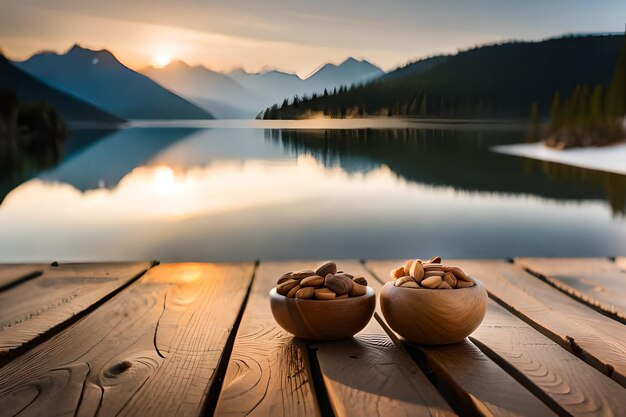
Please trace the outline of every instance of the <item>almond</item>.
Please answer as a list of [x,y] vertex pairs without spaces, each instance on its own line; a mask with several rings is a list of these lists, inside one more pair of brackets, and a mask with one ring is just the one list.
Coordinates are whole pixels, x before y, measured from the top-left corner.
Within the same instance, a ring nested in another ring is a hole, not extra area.
[[464,273],[460,268],[456,267],[446,267],[445,270],[447,272],[451,272],[455,275],[458,280],[460,280],[468,282],[472,282],[471,278]]
[[324,285],[325,279],[323,276],[316,275],[312,275],[301,280],[299,284],[303,287],[314,287]]
[[360,296],[365,295],[367,291],[367,287],[358,283],[354,282],[350,291],[349,294],[352,297],[356,297]]
[[293,273],[289,272],[280,277],[277,281],[277,285],[282,283],[290,279],[292,279],[292,274]]
[[440,263],[427,263],[423,265],[424,270],[443,270],[444,267],[445,266]]
[[445,273],[444,271],[428,269],[429,270],[425,270],[424,277],[425,278],[427,278],[433,276],[438,276],[443,277]]
[[439,289],[452,289],[452,288],[446,281],[442,281],[437,287]]
[[280,294],[286,296],[292,288],[298,285],[298,281],[291,279],[288,280],[280,284],[276,287],[276,291]]
[[295,298],[302,299],[308,299],[313,297],[315,293],[315,289],[312,287],[302,287],[296,292],[295,297]]
[[290,298],[294,298],[298,290],[300,290],[301,286],[300,285],[296,285],[288,292],[287,297]]
[[298,280],[299,281],[303,279],[304,278],[314,275],[316,275],[314,271],[312,270],[300,270],[302,271],[293,272],[292,275],[292,279]]
[[344,294],[340,296],[336,296],[335,300],[336,299],[345,299],[349,297],[349,294]]
[[405,263],[404,268],[405,272],[410,272],[411,267],[414,261],[416,260],[407,260]]
[[422,261],[416,260],[412,263],[411,269],[410,267],[409,275],[415,279],[418,283],[421,282],[424,277],[424,267],[421,262]]
[[416,281],[412,280],[405,282],[404,283],[400,285],[400,287],[405,288],[420,288],[420,286]]
[[412,281],[415,282],[414,278],[410,276],[406,276],[399,278],[395,281],[394,285],[397,287],[399,287],[403,285],[404,283]]
[[329,289],[327,288],[320,288],[322,289],[315,290],[314,295],[315,298],[321,300],[332,300],[336,298],[336,294]]
[[337,272],[337,266],[335,262],[327,262],[320,266],[316,269],[315,274],[324,277],[329,274],[336,274]]
[[440,264],[442,260],[441,257],[437,256],[433,257],[428,261],[428,263],[433,264]]
[[434,289],[432,288],[437,288],[442,281],[441,277],[437,276],[433,276],[428,278],[423,279],[421,283],[420,283],[422,287],[427,288]]
[[362,277],[356,277],[352,279],[354,282],[361,285],[366,286],[368,285],[366,278]]
[[407,275],[405,272],[404,267],[401,266],[390,271],[390,276],[392,280],[394,280]]
[[476,284],[472,281],[467,281],[459,280],[458,279],[456,288],[465,288],[472,287]]
[[444,276],[443,275],[443,280],[449,284],[452,288],[456,288],[457,286],[457,279],[454,274],[450,272],[446,272]]
[[348,294],[353,285],[352,279],[346,276],[341,274],[337,275],[328,274],[325,279],[325,286],[334,292],[338,296]]

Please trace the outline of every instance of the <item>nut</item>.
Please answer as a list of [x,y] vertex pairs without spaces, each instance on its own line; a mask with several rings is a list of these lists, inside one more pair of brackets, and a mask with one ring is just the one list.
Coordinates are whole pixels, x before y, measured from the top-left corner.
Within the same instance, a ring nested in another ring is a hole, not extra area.
[[291,279],[288,280],[278,285],[276,289],[277,292],[282,295],[287,296],[287,295],[291,289],[297,285],[298,285],[298,281]]
[[444,267],[445,266],[440,263],[427,263],[423,265],[424,270],[443,270]]
[[300,270],[302,271],[293,272],[292,275],[292,279],[298,280],[299,281],[307,277],[314,275],[316,275],[314,271],[312,270]]
[[421,261],[419,260],[415,260],[412,264],[409,273],[409,275],[415,279],[418,283],[421,282],[424,277],[424,266],[423,266]]
[[405,263],[404,268],[405,272],[410,272],[411,267],[413,263],[416,260],[407,260]]
[[407,281],[401,284],[400,287],[405,288],[420,288],[420,286],[417,282],[412,279],[409,281]]
[[439,289],[452,289],[452,288],[446,281],[442,281],[437,287]]
[[405,272],[404,267],[401,266],[390,271],[390,276],[392,280],[394,280],[402,277],[407,275]]
[[424,277],[425,278],[427,278],[433,276],[438,276],[443,277],[445,273],[444,271],[428,269],[429,270],[425,270]]
[[295,298],[302,299],[309,299],[313,297],[315,293],[315,289],[312,287],[302,287],[297,292],[296,291]]
[[344,294],[340,296],[339,295],[335,297],[337,298],[334,299],[344,299],[349,297],[349,294]]
[[336,274],[337,272],[337,266],[335,262],[327,262],[320,266],[315,270],[315,274],[324,277],[329,274]]
[[440,256],[434,256],[436,257],[433,257],[427,262],[431,264],[435,263],[440,264],[442,260]]
[[315,290],[314,295],[315,298],[321,300],[332,300],[336,298],[336,294],[334,292],[327,288],[323,288]]
[[472,287],[476,284],[472,281],[467,281],[459,280],[458,279],[456,288],[465,288]]
[[436,288],[437,288],[442,281],[441,277],[437,276],[433,276],[428,278],[423,279],[420,283],[422,287],[431,289]]
[[405,276],[400,278],[399,278],[395,281],[394,285],[397,287],[402,286],[404,283],[412,281],[415,282],[414,278],[410,276]]
[[313,275],[303,279],[300,283],[301,286],[306,287],[314,287],[324,285],[325,278],[322,276],[317,275]]
[[277,281],[277,285],[282,283],[290,279],[292,279],[292,274],[293,273],[289,272],[280,277]]
[[300,285],[296,285],[288,292],[287,297],[290,298],[294,298],[297,292],[301,287]]
[[348,294],[353,285],[352,279],[346,276],[341,274],[337,275],[328,274],[325,279],[325,286],[331,290],[337,295],[340,296],[346,294]]
[[456,288],[457,286],[457,279],[454,274],[450,272],[446,272],[443,277],[442,279],[449,284],[452,288]]
[[356,297],[360,296],[365,295],[367,291],[367,287],[358,283],[354,282],[351,289],[350,288],[349,295],[352,297]]
[[472,282],[471,278],[464,273],[460,268],[456,267],[446,267],[445,270],[447,272],[451,272],[455,275],[458,280],[460,280],[468,282]]
[[365,286],[369,285],[366,279],[367,278],[361,277],[355,277],[357,278],[353,278],[353,281],[358,284]]

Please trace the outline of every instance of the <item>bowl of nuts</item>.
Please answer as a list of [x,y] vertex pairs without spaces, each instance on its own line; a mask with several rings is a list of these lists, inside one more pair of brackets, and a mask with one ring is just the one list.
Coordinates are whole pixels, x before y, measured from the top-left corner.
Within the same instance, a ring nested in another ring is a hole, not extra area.
[[442,265],[440,257],[435,257],[426,262],[419,259],[407,261],[404,265],[392,270],[390,274],[393,281],[385,284],[380,293],[381,310],[386,321],[392,329],[411,342],[419,344],[449,344],[461,342],[479,326],[485,315],[488,298],[486,290],[480,282],[468,276],[458,267]]
[[351,337],[365,327],[373,315],[376,301],[373,289],[367,286],[366,278],[337,270],[335,262],[328,262],[313,270],[305,270],[286,273],[278,279],[277,286],[270,291],[270,306],[275,320],[283,329],[300,338],[311,340],[333,340]]

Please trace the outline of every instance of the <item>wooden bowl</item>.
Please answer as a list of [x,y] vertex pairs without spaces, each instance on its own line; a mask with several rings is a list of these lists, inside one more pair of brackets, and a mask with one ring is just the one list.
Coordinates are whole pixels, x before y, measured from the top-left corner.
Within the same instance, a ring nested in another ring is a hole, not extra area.
[[436,289],[395,287],[392,281],[384,285],[380,294],[380,303],[383,316],[390,327],[410,342],[421,344],[449,344],[461,342],[479,326],[485,316],[488,298],[486,288],[478,281],[474,280],[477,284],[472,287],[456,289]]
[[376,300],[375,293],[369,286],[365,295],[337,300],[325,300],[288,298],[277,293],[275,288],[270,291],[270,304],[273,315],[277,323],[288,332],[300,338],[311,340],[333,340],[351,337],[365,327],[370,320],[375,309]]

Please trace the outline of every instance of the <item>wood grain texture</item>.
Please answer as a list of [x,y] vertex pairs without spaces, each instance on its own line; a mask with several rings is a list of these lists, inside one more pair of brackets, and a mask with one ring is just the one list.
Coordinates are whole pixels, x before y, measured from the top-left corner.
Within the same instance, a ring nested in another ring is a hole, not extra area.
[[80,416],[148,415],[153,416],[199,416],[230,332],[242,305],[253,273],[253,265],[171,264],[156,267],[104,305],[45,342],[33,348],[0,369],[0,416],[35,416],[39,415]]
[[[321,372],[335,416],[450,416],[455,414],[450,407],[411,358],[401,343],[395,343],[377,320],[372,319],[367,326],[353,338],[340,341],[321,343],[313,343]],[[360,262],[342,262],[339,267],[349,273],[366,277],[370,286],[379,292],[380,286]],[[379,305],[376,309],[380,315]]]
[[241,320],[220,394],[215,411],[215,416],[321,416],[309,367],[308,350],[305,342],[292,336],[278,326],[272,315],[267,293],[276,285],[276,279],[289,267],[263,263],[257,269],[245,311]]
[[[457,344],[441,346],[431,346],[407,344],[408,349],[425,358],[429,367],[433,370],[438,381],[448,388],[458,400],[463,408],[483,415],[504,416],[554,416],[554,412],[470,342],[466,340]],[[368,261],[366,266],[372,271],[381,283],[388,281],[389,271],[404,261]],[[379,320],[384,321],[383,317],[377,313]]]
[[74,316],[83,312],[145,272],[152,264],[145,262],[133,263],[75,264],[64,264],[46,269],[43,274],[20,285],[0,293],[0,355],[6,355],[69,320]]
[[517,266],[503,261],[451,261],[484,283],[491,297],[507,307],[529,324],[585,361],[611,377],[626,387],[626,332],[623,325],[580,303],[546,283],[524,271]]
[[626,271],[620,270],[616,263],[607,258],[516,258],[515,263],[521,267],[528,270],[532,273],[538,275],[557,288],[578,300],[598,309],[608,315],[626,323]]
[[42,271],[49,265],[41,264],[0,264],[0,291],[4,291],[10,287],[22,282],[42,274]]
[[618,384],[564,349],[491,300],[484,323],[471,335],[471,340],[491,358],[512,374],[518,376],[526,382],[526,386],[542,398],[548,397],[548,401],[558,405],[563,411],[573,416],[626,416],[626,405],[623,401],[626,391]]

